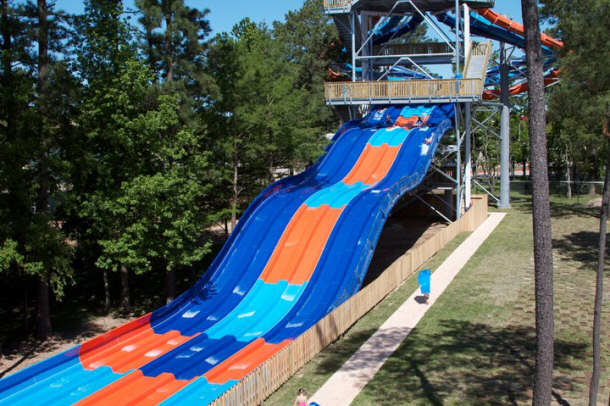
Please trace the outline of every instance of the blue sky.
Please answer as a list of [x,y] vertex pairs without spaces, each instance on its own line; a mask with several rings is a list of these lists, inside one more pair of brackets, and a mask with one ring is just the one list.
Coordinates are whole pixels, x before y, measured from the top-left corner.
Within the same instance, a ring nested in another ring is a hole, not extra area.
[[[269,25],[276,20],[283,20],[286,13],[291,10],[296,10],[302,6],[304,0],[210,0],[206,1],[200,0],[187,0],[187,4],[192,7],[206,8],[210,9],[209,19],[214,33],[232,30],[232,26],[243,18],[247,17],[256,22],[266,21]],[[520,0],[496,0],[495,10],[510,17],[515,20],[522,22]],[[57,7],[73,13],[79,13],[83,11],[83,0],[56,0]],[[125,0],[126,7],[133,7],[134,0]]]

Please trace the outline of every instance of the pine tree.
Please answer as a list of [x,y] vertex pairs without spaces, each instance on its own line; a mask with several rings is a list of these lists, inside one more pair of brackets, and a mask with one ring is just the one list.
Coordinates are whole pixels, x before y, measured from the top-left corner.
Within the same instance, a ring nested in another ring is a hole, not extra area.
[[[72,248],[68,245],[60,216],[62,201],[62,187],[65,183],[65,162],[62,145],[72,128],[71,122],[64,107],[74,85],[66,64],[51,57],[50,52],[61,48],[63,14],[55,12],[52,6],[41,0],[35,4],[27,3],[12,7],[7,0],[3,5],[2,21],[3,47],[2,87],[5,95],[2,111],[6,125],[1,158],[3,167],[2,182],[6,187],[0,211],[4,226],[3,235],[5,249],[11,246],[15,255],[10,266],[23,278],[33,274],[37,280],[37,336],[44,340],[51,332],[49,284],[58,298],[62,296],[65,284],[70,283],[72,275],[71,262]],[[54,86],[60,82],[67,87]]]
[[543,62],[537,2],[532,0],[522,0],[522,7],[526,41],[526,48],[529,108],[529,116],[528,120],[530,139],[532,184],[532,208],[534,243],[536,322],[536,351],[535,374],[533,405],[549,405],[551,401],[553,378],[554,343],[553,286],[553,264],[551,222],[549,193],[547,147],[546,138],[546,118],[544,94]]
[[560,56],[562,70],[561,83],[557,90],[552,94],[550,106],[550,115],[562,138],[568,138],[575,144],[573,160],[581,166],[588,165],[582,168],[597,180],[605,172],[602,206],[600,212],[600,226],[595,300],[593,309],[594,321],[592,342],[593,350],[593,368],[589,391],[589,405],[596,405],[600,374],[600,343],[606,244],[606,225],[608,213],[608,190],[610,157],[610,73],[607,68],[607,61],[610,56],[610,10],[607,0],[566,1],[546,0],[544,4],[543,12],[557,23],[557,34],[561,35],[565,45]]

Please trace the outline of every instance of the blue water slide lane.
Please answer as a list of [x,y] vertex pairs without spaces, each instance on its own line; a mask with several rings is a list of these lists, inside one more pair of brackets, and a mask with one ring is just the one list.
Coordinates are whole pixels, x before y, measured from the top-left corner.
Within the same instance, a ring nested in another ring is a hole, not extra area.
[[416,14],[394,26],[387,29],[381,30],[373,35],[373,44],[378,45],[382,44],[392,39],[399,38],[407,34],[412,31],[423,22],[423,18],[420,14]]
[[209,383],[205,377],[201,377],[188,385],[183,389],[161,403],[159,405],[166,406],[199,405],[206,405],[212,402],[238,382],[235,380],[231,380],[222,385]]

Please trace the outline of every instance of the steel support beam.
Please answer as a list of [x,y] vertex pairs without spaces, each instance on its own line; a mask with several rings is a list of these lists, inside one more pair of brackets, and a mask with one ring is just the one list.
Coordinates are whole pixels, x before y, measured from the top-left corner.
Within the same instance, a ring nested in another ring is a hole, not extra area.
[[471,151],[471,130],[472,126],[471,113],[471,104],[467,103],[465,106],[465,140],[464,144],[465,160],[464,189],[465,210],[469,210],[471,205],[471,186],[472,174]]
[[500,129],[501,146],[500,167],[500,201],[497,207],[507,209],[511,207],[510,202],[510,187],[509,168],[510,164],[509,160],[510,146],[510,111],[509,88],[509,77],[510,65],[506,53],[506,45],[501,42],[500,49],[500,101],[502,105]]

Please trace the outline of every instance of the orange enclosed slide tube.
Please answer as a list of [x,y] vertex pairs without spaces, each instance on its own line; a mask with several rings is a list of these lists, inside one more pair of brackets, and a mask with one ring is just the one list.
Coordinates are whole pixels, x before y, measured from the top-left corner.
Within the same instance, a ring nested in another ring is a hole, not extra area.
[[[524,36],[524,26],[488,8],[486,9],[480,9],[476,10],[480,15],[492,23],[519,35]],[[556,50],[562,49],[564,45],[562,41],[557,40],[545,34],[541,34],[541,41],[543,45],[550,47]]]

